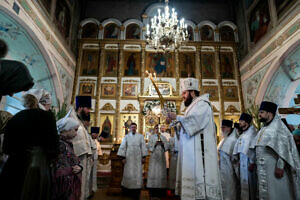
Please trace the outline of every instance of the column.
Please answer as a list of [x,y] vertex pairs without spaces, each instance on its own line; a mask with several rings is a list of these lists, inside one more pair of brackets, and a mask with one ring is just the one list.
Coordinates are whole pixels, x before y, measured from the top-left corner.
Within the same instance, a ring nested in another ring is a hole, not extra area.
[[144,99],[140,99],[139,105],[140,105],[139,121],[138,128],[138,132],[142,134],[143,134],[143,129],[144,125],[143,127],[144,123],[143,125],[144,120],[144,116],[143,116],[142,112],[144,108]]
[[105,63],[105,55],[104,44],[99,44],[100,46],[99,51],[100,49],[100,56],[98,64],[99,65],[98,70],[97,84],[96,91],[96,95],[95,110],[95,114],[94,125],[100,127],[100,103],[101,85],[101,80],[103,75],[103,71]]
[[[144,92],[144,87],[145,71],[145,48],[146,44],[144,43],[140,46],[142,47],[141,54],[141,73],[140,78],[141,76],[140,85],[140,93],[143,97],[145,95]],[[138,129],[139,133],[143,133],[143,129],[144,115],[143,116],[142,111],[144,108],[144,101],[140,100],[139,105],[140,105],[139,119]]]
[[179,67],[179,55],[178,50],[175,50],[175,71],[176,85],[176,89],[175,96],[179,96],[180,94],[180,79],[179,70],[180,72]]
[[77,85],[80,73],[82,59],[83,51],[82,47],[82,43],[80,40],[78,46],[79,46],[79,50],[77,62],[75,71],[75,75],[74,79],[72,92],[71,103],[72,105],[75,101],[76,93],[77,89]]
[[121,86],[122,82],[121,81],[124,73],[122,72],[124,71],[123,68],[124,46],[125,45],[121,44],[119,46],[119,62],[117,79],[116,96],[116,110],[115,117],[116,115],[115,122],[115,136],[113,136],[117,138],[117,141],[120,141],[120,131],[121,131],[119,127],[120,125],[120,109],[121,91]]
[[144,42],[141,46],[142,47],[141,54],[141,75],[140,73],[141,80],[140,89],[140,93],[143,97],[145,95],[144,92],[144,87],[145,71],[145,46],[146,46]]
[[235,78],[237,82],[238,96],[239,97],[240,109],[241,113],[245,111],[244,106],[243,94],[242,89],[241,79],[239,67],[239,63],[237,57],[237,52],[236,52],[237,50],[235,46],[233,49],[233,56],[234,66],[234,70]]
[[222,79],[221,74],[220,57],[220,46],[216,46],[215,49],[215,55],[216,67],[216,71],[218,86],[219,103],[220,105],[220,121],[221,123],[224,117],[224,103],[223,94]]
[[201,46],[197,46],[196,48],[195,57],[195,67],[196,67],[195,71],[196,77],[199,81],[199,86],[200,92],[201,94],[203,90],[202,81],[202,76],[201,61],[200,56],[201,58]]

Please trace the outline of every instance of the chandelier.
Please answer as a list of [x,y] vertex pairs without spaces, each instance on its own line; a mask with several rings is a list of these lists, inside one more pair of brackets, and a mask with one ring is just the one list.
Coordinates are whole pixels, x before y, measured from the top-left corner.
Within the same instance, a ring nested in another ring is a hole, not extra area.
[[174,49],[178,49],[184,42],[188,40],[188,35],[187,26],[184,22],[184,17],[179,21],[177,18],[177,13],[173,7],[172,9],[172,13],[169,12],[168,1],[169,0],[165,0],[165,4],[164,13],[161,14],[161,10],[158,8],[158,15],[153,17],[151,20],[151,27],[147,23],[146,38],[147,44],[151,47],[157,50],[161,50],[165,51]]

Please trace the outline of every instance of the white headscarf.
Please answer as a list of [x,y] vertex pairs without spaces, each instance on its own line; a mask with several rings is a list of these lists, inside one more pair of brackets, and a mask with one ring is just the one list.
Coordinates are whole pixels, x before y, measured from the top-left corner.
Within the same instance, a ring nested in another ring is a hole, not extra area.
[[58,133],[60,134],[60,133],[65,131],[69,131],[73,129],[78,128],[79,124],[78,121],[77,121],[72,118],[68,118],[70,117],[66,118],[65,118],[58,120],[56,124],[57,124]]
[[50,104],[52,103],[52,99],[50,93],[47,91],[43,89],[31,89],[24,94],[24,95],[28,94],[32,95],[38,100],[39,108],[43,110],[46,110],[44,106],[42,105]]

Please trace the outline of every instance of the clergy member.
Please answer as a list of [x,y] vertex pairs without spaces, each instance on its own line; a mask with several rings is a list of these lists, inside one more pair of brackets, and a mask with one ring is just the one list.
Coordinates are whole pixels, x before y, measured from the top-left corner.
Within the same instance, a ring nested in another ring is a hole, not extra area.
[[[186,78],[181,81],[181,89],[185,107],[187,107],[184,116],[176,116],[176,114],[169,112],[167,119],[168,122],[179,123],[181,124],[181,128],[177,137],[176,137],[179,141],[175,143],[179,152],[178,159],[176,185],[176,194],[180,195],[182,199],[186,200],[203,199],[222,199],[221,184],[220,175],[218,165],[218,159],[215,130],[216,131],[213,118],[213,112],[212,107],[209,101],[209,95],[205,94],[199,97],[198,80],[194,78]],[[176,119],[177,121],[172,121]]]
[[168,189],[170,189],[174,195],[175,192],[176,177],[177,165],[177,161],[178,153],[176,149],[175,151],[175,137],[174,132],[173,134],[169,141],[169,145],[170,159],[170,164],[168,178]]
[[222,187],[223,197],[224,200],[233,200],[237,199],[237,190],[238,182],[234,169],[232,161],[232,157],[233,149],[238,137],[236,130],[232,128],[233,124],[233,121],[229,120],[222,120],[222,125],[221,127],[223,139],[222,140],[219,144],[218,148],[219,154],[219,164],[221,180]]
[[124,169],[123,176],[121,184],[124,188],[125,192],[129,195],[133,195],[134,199],[139,199],[140,191],[143,186],[143,165],[141,165],[145,162],[145,158],[147,155],[147,150],[143,135],[136,132],[137,128],[137,124],[133,122],[130,126],[130,132],[124,137],[122,142],[119,148],[117,155],[123,158],[122,162],[124,163]]
[[150,157],[149,164],[147,179],[147,186],[150,190],[150,197],[163,197],[165,194],[165,190],[167,187],[167,178],[166,161],[165,152],[167,152],[168,148],[168,142],[165,136],[164,136],[160,134],[158,125],[157,124],[154,128],[154,133],[150,136],[148,145],[148,149],[151,153]]
[[90,140],[89,141],[89,136],[87,130],[84,125],[83,122],[84,119],[88,118],[90,112],[91,104],[91,96],[76,96],[76,113],[71,113],[71,116],[78,121],[80,125],[78,129],[77,134],[72,140],[75,155],[79,157],[82,168],[83,167],[82,176],[81,193],[81,200],[87,199],[88,195],[86,192],[86,188],[89,183],[89,173],[90,169],[89,166],[89,161],[92,154]]
[[254,162],[250,159],[248,155],[249,146],[256,136],[256,132],[257,132],[255,128],[251,123],[252,119],[252,116],[246,113],[242,113],[239,120],[239,125],[241,132],[241,134],[238,139],[234,147],[233,156],[233,160],[240,182],[240,196],[241,200],[257,199],[256,198],[256,184],[255,171],[253,172],[248,171],[248,166],[250,162]]
[[[167,139],[168,143],[171,136],[170,133],[167,132],[167,128],[166,125],[162,124],[160,128],[160,132],[162,136],[163,136]],[[169,152],[167,151],[165,152],[166,162],[166,167],[168,171],[169,169]]]
[[97,171],[98,157],[99,147],[97,144],[97,138],[99,134],[100,130],[100,127],[91,127],[91,135],[92,141],[91,139],[92,157],[93,159],[91,160],[93,161],[92,164],[90,177],[89,188],[90,196],[93,196],[95,192],[96,192],[98,188],[97,187]]
[[[286,126],[285,126],[276,113],[277,105],[271,102],[263,101],[260,106],[259,113],[259,120],[265,124],[260,130],[255,138],[255,142],[251,144],[251,150],[253,147],[255,153],[252,157],[255,155],[256,160],[258,183],[259,199],[270,199],[274,200],[289,199],[293,200],[300,199],[300,161],[296,146],[292,135]],[[254,170],[254,164],[249,165],[249,170]]]

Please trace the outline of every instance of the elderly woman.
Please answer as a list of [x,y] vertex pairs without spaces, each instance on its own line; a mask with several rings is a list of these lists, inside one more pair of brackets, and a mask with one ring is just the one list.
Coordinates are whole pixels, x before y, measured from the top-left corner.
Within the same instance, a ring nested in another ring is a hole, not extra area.
[[51,161],[57,157],[59,148],[59,137],[58,137],[54,115],[50,112],[45,111],[38,108],[38,102],[36,98],[30,94],[26,94],[24,97],[24,106],[26,109],[18,113],[8,121],[5,129],[3,145],[3,150],[9,157],[0,176],[0,189],[1,199],[27,199],[34,200],[41,199],[46,200],[51,198],[51,184],[50,165]]
[[50,110],[52,102],[52,100],[51,96],[49,92],[43,89],[30,89],[30,90],[26,92],[26,94],[30,94],[34,96],[37,99],[38,103],[38,107],[43,110],[47,111]]
[[54,172],[53,177],[53,200],[79,200],[81,191],[81,177],[82,167],[80,164],[79,158],[75,155],[73,147],[71,140],[77,135],[77,131],[79,126],[78,122],[72,118],[65,117],[57,122],[57,125],[60,136],[59,155],[55,162]]

